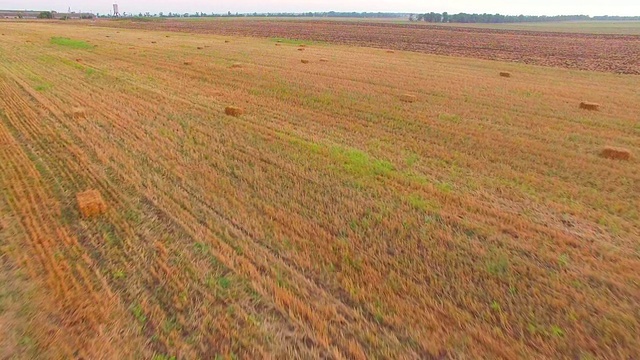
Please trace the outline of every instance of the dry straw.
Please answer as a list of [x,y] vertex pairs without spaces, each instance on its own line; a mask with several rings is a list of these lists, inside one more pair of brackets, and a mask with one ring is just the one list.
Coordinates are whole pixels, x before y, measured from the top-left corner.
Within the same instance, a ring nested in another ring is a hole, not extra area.
[[244,113],[243,109],[233,106],[227,106],[225,109],[225,114],[231,116],[238,117]]
[[328,62],[328,59],[324,58],[320,58],[319,61],[322,62]]
[[582,109],[593,111],[598,111],[600,105],[596,103],[588,102],[581,102],[579,106],[581,110]]
[[244,66],[240,63],[235,63],[231,65],[232,70],[234,68],[241,68]]
[[76,196],[79,209],[83,216],[83,217],[87,218],[102,214],[106,211],[106,205],[100,193],[96,190],[89,190],[77,194]]
[[630,160],[631,156],[631,152],[629,150],[620,148],[610,147],[606,147],[601,151],[600,156],[605,158],[617,160],[623,160],[627,161]]

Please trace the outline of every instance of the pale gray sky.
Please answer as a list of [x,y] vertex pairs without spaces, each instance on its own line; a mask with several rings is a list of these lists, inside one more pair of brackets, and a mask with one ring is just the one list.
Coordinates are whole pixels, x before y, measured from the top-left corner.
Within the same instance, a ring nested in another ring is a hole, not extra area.
[[[307,0],[115,0],[120,5],[120,12],[136,13],[148,11],[154,13],[161,12],[204,12],[208,13],[239,12],[291,12],[330,11],[409,12],[418,13],[447,11],[450,13],[465,12],[538,15],[576,14],[597,15],[629,15],[640,16],[640,1],[636,0],[489,0],[482,1],[472,0]],[[114,0],[0,0],[0,9],[46,10],[66,11],[69,6],[74,11],[87,11],[102,13],[109,13]]]

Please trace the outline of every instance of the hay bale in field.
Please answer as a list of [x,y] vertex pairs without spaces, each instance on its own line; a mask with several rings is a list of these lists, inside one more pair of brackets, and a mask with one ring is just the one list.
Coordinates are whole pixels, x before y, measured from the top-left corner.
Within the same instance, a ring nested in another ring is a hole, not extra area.
[[325,58],[320,58],[319,61],[322,62],[328,62],[329,60]]
[[627,161],[630,160],[631,156],[631,152],[629,150],[621,148],[611,147],[604,147],[600,154],[601,157],[610,159],[619,160],[623,160]]
[[227,106],[225,109],[225,114],[231,116],[237,117],[241,116],[244,112],[244,110],[238,107],[232,106]]
[[395,51],[393,50],[388,50],[385,52],[390,53],[395,53]]
[[191,61],[184,61],[184,65],[191,65],[194,63]]
[[230,68],[234,69],[241,68],[244,66],[240,63],[235,63],[231,65]]
[[304,51],[306,49],[304,48],[299,48],[296,50],[300,51]]
[[151,41],[152,44],[156,44],[158,42],[154,41]]
[[596,103],[588,102],[581,102],[579,106],[581,110],[582,109],[593,111],[598,111],[600,105]]
[[81,107],[73,107],[72,110],[72,117],[75,119],[86,119],[87,115],[86,113],[86,109]]
[[198,50],[202,50],[204,48],[202,47],[197,47]]
[[76,58],[76,62],[82,62],[82,59],[80,58]]
[[105,212],[107,207],[99,191],[91,189],[76,195],[79,210],[83,216],[83,217],[87,218],[99,215]]
[[498,74],[502,77],[510,78],[511,77],[511,73],[509,72],[501,72]]
[[412,103],[416,101],[417,101],[417,96],[410,94],[403,94],[400,96],[400,100],[403,102]]
[[225,43],[230,43],[230,40],[225,40]]
[[303,48],[307,46],[306,44],[300,44],[299,47]]
[[275,46],[281,46],[281,44],[280,43],[276,43]]
[[310,61],[306,59],[301,59],[301,63],[306,64],[310,63]]

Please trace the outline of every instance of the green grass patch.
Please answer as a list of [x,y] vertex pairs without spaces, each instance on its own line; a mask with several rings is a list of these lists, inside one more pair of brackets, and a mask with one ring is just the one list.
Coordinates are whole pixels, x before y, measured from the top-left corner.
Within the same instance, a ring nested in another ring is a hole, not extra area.
[[81,64],[75,61],[63,58],[60,58],[59,61],[68,66],[78,70],[85,71],[85,67]]
[[145,323],[146,323],[147,319],[146,315],[145,315],[141,305],[139,304],[134,304],[131,309],[131,311],[134,316],[143,327]]
[[421,196],[417,194],[412,194],[407,198],[407,202],[414,208],[418,210],[430,212],[436,212],[441,208],[438,204],[432,201],[426,200]]
[[410,153],[406,158],[405,161],[407,166],[410,167],[411,167],[419,161],[420,159],[419,155],[418,155],[414,153]]
[[334,159],[342,164],[344,170],[354,175],[361,176],[386,176],[391,174],[394,170],[394,165],[385,160],[381,160],[370,157],[369,155],[359,150],[351,148],[344,148],[335,146],[331,149],[330,154]]
[[442,113],[444,114],[440,114],[438,117],[439,120],[451,122],[455,123],[459,123],[461,120],[460,116],[456,115],[448,114]]
[[273,37],[275,38],[271,38],[271,41],[280,43],[284,44],[301,45],[299,44],[310,45],[321,45],[326,44],[326,42],[320,41],[303,40],[299,39],[286,38],[278,37]]
[[225,277],[220,277],[218,280],[218,284],[221,288],[226,290],[227,289],[231,286],[231,281],[229,278]]
[[61,37],[52,37],[50,40],[51,44],[53,44],[67,47],[77,49],[88,49],[92,48],[92,46],[84,41],[78,40],[74,40],[69,38]]
[[36,91],[41,92],[48,90],[53,87],[52,86],[52,85],[47,83],[43,83],[36,86],[34,88]]

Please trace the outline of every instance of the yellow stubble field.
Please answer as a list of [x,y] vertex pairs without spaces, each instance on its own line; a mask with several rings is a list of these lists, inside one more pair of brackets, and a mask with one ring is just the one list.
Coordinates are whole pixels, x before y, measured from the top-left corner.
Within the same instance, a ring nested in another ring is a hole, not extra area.
[[[0,22],[0,354],[25,358],[316,358],[634,358],[640,356],[640,211],[640,77],[588,72],[308,42],[301,52],[297,42],[247,38],[106,28],[69,24]],[[98,190],[101,214],[85,218],[78,204],[78,193]],[[629,152],[630,160],[615,160],[600,156],[608,145]],[[599,103],[599,112],[579,108],[582,101]],[[225,114],[227,106],[242,110],[238,117]]]

